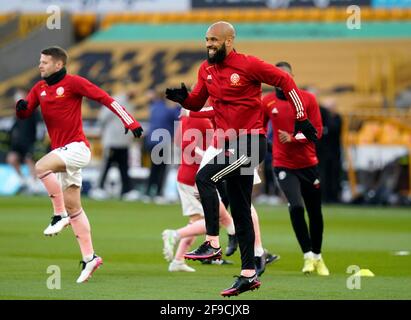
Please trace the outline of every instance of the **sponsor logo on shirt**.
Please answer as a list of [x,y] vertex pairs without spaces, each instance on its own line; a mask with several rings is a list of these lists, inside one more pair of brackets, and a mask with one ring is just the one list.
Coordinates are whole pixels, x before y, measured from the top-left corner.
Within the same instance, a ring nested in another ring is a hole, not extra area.
[[64,93],[64,88],[62,87],[58,87],[56,90],[57,97],[63,97]]
[[236,86],[240,85],[240,77],[237,73],[233,73],[230,77],[231,84],[232,86]]

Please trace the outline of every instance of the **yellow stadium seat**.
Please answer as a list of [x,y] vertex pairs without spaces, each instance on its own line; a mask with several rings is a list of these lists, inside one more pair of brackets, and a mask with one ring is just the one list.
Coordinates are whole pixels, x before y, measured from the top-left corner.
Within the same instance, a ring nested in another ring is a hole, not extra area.
[[407,12],[405,10],[398,8],[394,8],[389,11],[390,16],[391,20],[399,21],[401,20],[405,20],[407,17]]
[[368,7],[363,7],[365,8],[361,8],[361,20],[364,21],[371,21],[372,19],[373,13],[373,9]]
[[273,18],[276,20],[273,22],[290,22],[294,21],[291,19],[293,19],[291,15],[289,15],[288,10],[284,9],[278,9],[273,12],[274,13]]
[[318,8],[313,8],[307,12],[308,17],[307,21],[317,22],[322,20],[323,12],[323,10]]
[[385,21],[389,20],[390,16],[389,11],[386,9],[374,9],[373,11],[372,20],[377,21]]

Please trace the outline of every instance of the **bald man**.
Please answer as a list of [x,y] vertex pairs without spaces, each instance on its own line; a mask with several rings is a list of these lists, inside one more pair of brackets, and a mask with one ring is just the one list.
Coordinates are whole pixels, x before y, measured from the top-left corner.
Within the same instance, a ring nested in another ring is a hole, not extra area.
[[226,180],[227,190],[240,249],[242,265],[240,275],[231,287],[221,291],[221,296],[231,296],[259,288],[261,283],[256,273],[254,255],[254,243],[255,237],[251,215],[251,198],[253,183],[253,170],[264,158],[267,147],[261,104],[261,83],[265,83],[282,89],[295,110],[295,134],[302,131],[309,140],[316,140],[316,131],[306,116],[300,93],[291,76],[278,68],[255,57],[236,52],[234,48],[235,28],[228,22],[221,21],[211,25],[206,33],[207,60],[202,63],[199,70],[197,83],[190,95],[183,82],[180,88],[166,90],[167,98],[181,104],[184,108],[196,111],[201,110],[208,98],[210,105],[214,107],[216,127],[213,146],[208,148],[196,177],[196,182],[204,211],[207,231],[206,240],[199,248],[185,255],[186,259],[198,260],[213,259],[220,259],[222,255],[219,240],[219,220],[218,215],[219,201],[215,185],[222,180]]

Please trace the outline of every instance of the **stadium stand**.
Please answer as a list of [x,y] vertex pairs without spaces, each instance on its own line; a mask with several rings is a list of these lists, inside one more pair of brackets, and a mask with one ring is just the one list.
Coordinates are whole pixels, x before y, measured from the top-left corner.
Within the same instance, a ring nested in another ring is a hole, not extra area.
[[[253,8],[215,9],[211,10],[197,9],[176,12],[74,13],[69,16],[76,39],[87,39],[69,49],[71,62],[69,71],[86,77],[112,93],[132,89],[136,94],[133,103],[137,106],[134,116],[139,119],[148,118],[146,91],[159,85],[176,85],[183,79],[188,83],[195,83],[196,71],[205,54],[201,40],[209,23],[224,19],[236,24],[238,36],[237,49],[260,57],[268,61],[289,60],[297,71],[296,80],[301,87],[315,88],[320,100],[333,95],[344,120],[344,143],[346,151],[353,146],[375,143],[386,145],[400,145],[407,149],[411,149],[410,112],[411,101],[401,111],[396,107],[399,96],[411,88],[411,60],[409,56],[411,49],[411,8],[376,8],[361,6],[361,30],[349,30],[344,23],[348,15],[345,7],[257,9]],[[0,102],[3,107],[0,112],[0,117],[13,114],[11,99],[16,86],[29,86],[39,78],[35,68],[9,78],[0,83]],[[13,25],[19,39],[30,37],[34,30],[44,23],[45,16],[40,14],[2,14],[0,18],[0,35],[5,24]],[[84,106],[84,117],[92,122],[96,117],[98,109],[86,102]],[[355,189],[355,165],[348,165],[351,188]],[[411,194],[411,172],[407,191]],[[99,153],[98,138],[94,150]],[[3,37],[3,47],[10,41]]]

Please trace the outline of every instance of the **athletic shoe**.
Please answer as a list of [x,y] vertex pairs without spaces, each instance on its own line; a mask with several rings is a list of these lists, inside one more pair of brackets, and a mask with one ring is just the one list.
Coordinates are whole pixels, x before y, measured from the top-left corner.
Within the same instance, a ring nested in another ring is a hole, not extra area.
[[195,272],[196,270],[187,265],[184,261],[179,261],[173,260],[169,265],[168,271],[171,272],[176,272],[180,271],[185,272]]
[[210,241],[206,241],[202,244],[196,249],[184,255],[184,258],[190,260],[198,260],[213,259],[211,260],[221,259],[222,255],[222,251],[221,248],[213,248],[210,243]]
[[233,263],[233,262],[229,260],[223,259],[217,260],[207,259],[205,260],[201,260],[201,263],[204,265],[211,265],[209,264],[216,265],[232,265]]
[[59,215],[54,215],[51,220],[51,222],[48,226],[44,231],[44,235],[49,236],[55,235],[57,234],[70,224],[70,220],[69,216],[65,216],[63,217]]
[[260,287],[261,283],[258,278],[256,273],[253,277],[236,276],[237,279],[230,288],[228,288],[222,291],[221,294],[224,297],[236,296],[246,291],[257,289]]
[[304,265],[302,271],[303,273],[308,274],[312,273],[315,269],[314,259],[310,258],[306,258],[305,260],[304,258]]
[[140,200],[141,195],[139,191],[135,190],[131,190],[121,195],[121,199],[124,201],[135,201]]
[[77,283],[82,283],[88,281],[88,280],[92,275],[94,271],[100,267],[103,263],[103,261],[101,257],[94,255],[92,260],[88,261],[90,262],[79,261],[82,266],[82,271],[78,279],[77,278]]
[[95,188],[97,189],[91,189],[88,194],[88,195],[91,199],[100,201],[101,200],[105,200],[109,198],[110,198],[110,196],[106,190],[99,188]]
[[237,249],[238,245],[238,241],[236,236],[235,234],[233,235],[228,235],[228,244],[226,250],[226,256],[230,256],[234,254]]
[[317,271],[318,275],[323,276],[328,276],[330,275],[329,271],[324,262],[323,259],[317,259],[319,260],[314,260],[314,264]]
[[168,229],[163,231],[162,235],[163,243],[163,251],[164,257],[166,261],[170,262],[173,260],[174,254],[174,247],[177,241],[177,232],[174,230],[170,230]]
[[266,254],[265,251],[261,257],[255,256],[254,258],[255,262],[255,266],[256,272],[259,277],[264,273],[266,264]]
[[280,258],[280,256],[278,255],[272,254],[268,252],[265,249],[266,255],[266,265],[271,263],[274,262],[278,261]]

